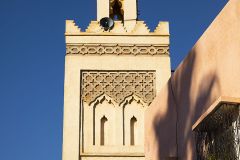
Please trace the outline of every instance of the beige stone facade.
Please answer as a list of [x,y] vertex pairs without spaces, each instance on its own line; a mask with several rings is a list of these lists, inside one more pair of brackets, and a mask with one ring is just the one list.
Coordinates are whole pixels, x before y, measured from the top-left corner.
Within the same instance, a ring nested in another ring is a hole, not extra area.
[[[98,10],[97,20],[90,23],[86,31],[82,31],[72,20],[66,20],[66,34],[65,32],[66,44],[65,73],[64,100],[64,120],[63,143],[63,160],[105,160],[109,159],[114,160],[134,160],[145,159],[144,150],[144,112],[171,75],[169,49],[169,33],[168,22],[160,22],[154,32],[150,32],[148,28],[144,22],[137,19],[137,5],[136,0],[109,0],[111,1],[97,0],[97,6]],[[115,22],[114,27],[110,30],[104,30],[99,23],[103,17],[109,17],[113,18]]]

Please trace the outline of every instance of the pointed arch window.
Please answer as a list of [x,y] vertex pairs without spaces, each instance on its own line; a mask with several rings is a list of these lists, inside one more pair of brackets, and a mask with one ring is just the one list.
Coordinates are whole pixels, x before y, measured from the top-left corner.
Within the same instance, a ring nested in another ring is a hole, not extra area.
[[108,120],[104,115],[101,119],[101,120],[100,124],[101,122],[100,129],[100,145],[103,145],[101,146],[105,145],[106,141],[106,124]]
[[119,0],[115,0],[112,4],[111,8],[112,8],[110,12],[111,13],[110,16],[112,19],[117,20],[123,21],[123,15],[122,4]]
[[130,121],[130,145],[133,146],[135,145],[136,139],[136,127],[137,119],[133,116]]

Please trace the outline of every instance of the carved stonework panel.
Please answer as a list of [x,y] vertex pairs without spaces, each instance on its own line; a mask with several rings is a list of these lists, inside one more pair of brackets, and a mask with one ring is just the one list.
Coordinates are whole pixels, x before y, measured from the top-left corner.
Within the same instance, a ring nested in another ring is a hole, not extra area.
[[156,78],[155,71],[81,71],[81,80],[82,84],[81,91],[82,98],[85,102],[90,103],[94,101],[95,99],[103,94],[106,94],[112,98],[115,102],[119,103],[123,102],[125,98],[133,94],[137,96],[142,99],[145,103],[150,104],[156,96],[156,86],[155,82]]
[[66,54],[71,54],[90,55],[169,55],[169,46],[153,45],[130,45],[110,44],[79,44],[77,45],[67,45],[66,48]]

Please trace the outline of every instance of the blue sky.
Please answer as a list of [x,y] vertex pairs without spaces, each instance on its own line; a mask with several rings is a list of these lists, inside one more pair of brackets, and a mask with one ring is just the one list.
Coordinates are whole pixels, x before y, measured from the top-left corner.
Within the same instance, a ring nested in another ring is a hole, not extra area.
[[[64,69],[65,43],[64,39],[65,19],[74,19],[81,28],[85,29],[88,25],[90,21],[96,19],[96,0],[38,0],[0,0],[0,52],[1,56],[0,61],[0,160],[61,160],[62,137]],[[175,69],[198,39],[227,2],[226,0],[139,0],[140,19],[145,21],[151,30],[155,28],[159,21],[170,21],[171,45],[171,54],[172,68]]]

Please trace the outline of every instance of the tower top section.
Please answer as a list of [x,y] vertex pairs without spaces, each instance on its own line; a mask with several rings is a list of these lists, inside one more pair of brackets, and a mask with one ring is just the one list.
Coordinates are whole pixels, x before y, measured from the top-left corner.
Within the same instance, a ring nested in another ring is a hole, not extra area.
[[116,21],[122,21],[124,25],[127,30],[131,30],[135,26],[137,19],[137,0],[97,0],[97,21],[99,21],[103,18],[105,17],[109,17]]
[[146,43],[153,44],[162,44],[169,45],[169,26],[168,22],[160,22],[152,33],[144,21],[140,21],[138,18],[138,0],[97,0],[97,20],[91,21],[89,25],[85,31],[82,31],[76,24],[73,20],[66,20],[66,30],[65,34],[66,38],[66,43],[119,43],[148,44]]

